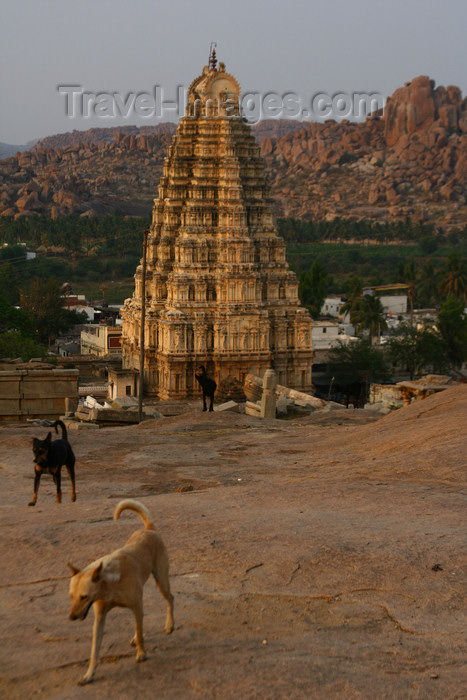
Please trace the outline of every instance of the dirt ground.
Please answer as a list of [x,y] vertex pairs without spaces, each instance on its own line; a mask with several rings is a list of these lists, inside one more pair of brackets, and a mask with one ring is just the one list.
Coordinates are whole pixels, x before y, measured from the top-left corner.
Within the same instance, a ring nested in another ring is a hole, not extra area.
[[[63,472],[63,504],[56,504],[51,476],[43,478],[36,507],[28,507],[33,485],[32,436],[45,437],[48,428],[23,424],[0,426],[0,486],[2,643],[0,650],[1,696],[9,698],[131,698],[247,700],[304,699],[467,698],[465,593],[466,589],[465,479],[467,422],[467,389],[464,384],[382,417],[364,410],[319,412],[294,420],[263,420],[233,413],[201,413],[201,406],[180,416],[151,420],[133,427],[69,430],[77,461],[77,502],[71,503],[68,476]],[[129,642],[133,634],[133,615],[126,609],[109,613],[95,682],[82,688],[76,684],[87,668],[91,646],[92,614],[83,622],[69,621],[67,560],[80,567],[121,545],[141,523],[136,514],[126,511],[117,523],[111,518],[119,499],[138,498],[148,507],[167,546],[171,562],[171,584],[175,599],[175,631],[169,636],[164,635],[165,603],[151,580],[145,587],[145,633],[148,661],[138,665]]]

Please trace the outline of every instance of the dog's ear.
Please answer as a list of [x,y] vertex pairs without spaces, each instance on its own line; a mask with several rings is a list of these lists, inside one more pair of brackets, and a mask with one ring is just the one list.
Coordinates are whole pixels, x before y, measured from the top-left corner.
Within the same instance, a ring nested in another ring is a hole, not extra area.
[[38,444],[40,441],[39,439],[34,437],[33,439],[32,437],[32,441],[33,447],[34,449]]
[[67,566],[69,567],[72,572],[72,576],[73,576],[80,572],[80,569],[79,569],[75,567],[69,562],[67,562]]
[[101,562],[98,567],[96,567],[92,573],[91,581],[94,583],[100,580],[103,563]]
[[45,439],[45,441],[50,443],[52,438],[52,434],[50,431]]

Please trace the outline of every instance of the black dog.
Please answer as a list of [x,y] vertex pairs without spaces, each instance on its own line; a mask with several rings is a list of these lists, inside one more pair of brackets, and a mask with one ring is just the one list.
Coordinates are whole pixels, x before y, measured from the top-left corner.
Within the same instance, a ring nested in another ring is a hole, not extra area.
[[52,434],[50,431],[44,441],[33,437],[33,447],[35,468],[34,491],[32,501],[27,505],[32,506],[36,504],[41,475],[44,473],[51,473],[56,487],[56,503],[61,503],[61,469],[64,464],[70,477],[72,487],[71,498],[72,502],[76,500],[74,467],[75,463],[75,456],[67,438],[67,431],[65,426],[61,420],[56,420],[54,424],[56,433],[58,433],[57,426],[60,426],[62,430],[62,438],[52,441]]
[[214,395],[217,388],[217,384],[212,378],[207,375],[205,367],[201,365],[201,374],[195,374],[195,376],[202,389],[203,395],[203,411],[207,411],[206,401],[206,397],[210,398],[210,402],[209,411],[213,411],[213,407]]

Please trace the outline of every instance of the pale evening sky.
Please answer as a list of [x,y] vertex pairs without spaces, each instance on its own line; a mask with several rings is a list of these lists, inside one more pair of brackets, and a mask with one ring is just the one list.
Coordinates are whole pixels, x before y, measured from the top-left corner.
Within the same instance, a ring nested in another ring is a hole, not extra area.
[[[306,107],[317,93],[377,93],[386,96],[418,75],[428,75],[439,85],[457,85],[467,95],[467,0],[289,0],[285,1],[253,0],[2,0],[0,4],[0,141],[17,144],[56,133],[99,126],[157,123],[154,113],[129,110],[125,119],[117,109],[116,117],[94,115],[83,117],[78,102],[72,117],[66,115],[65,96],[57,90],[58,86],[76,86],[88,93],[119,94],[124,104],[129,93],[154,95],[155,85],[163,89],[164,100],[175,101],[178,84],[187,87],[207,63],[211,41],[217,42],[217,56],[238,79],[244,92],[296,94]],[[176,120],[177,116],[166,111],[165,120]]]

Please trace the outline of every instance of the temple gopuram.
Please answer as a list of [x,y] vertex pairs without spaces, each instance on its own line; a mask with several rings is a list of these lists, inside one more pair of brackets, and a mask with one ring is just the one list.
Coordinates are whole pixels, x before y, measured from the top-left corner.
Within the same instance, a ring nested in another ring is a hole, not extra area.
[[[209,64],[190,86],[185,116],[181,119],[166,158],[147,240],[144,328],[144,394],[165,400],[188,398],[200,392],[194,376],[201,364],[218,383],[229,376],[242,382],[249,371],[262,377],[266,369],[274,367],[280,384],[305,391],[311,391],[312,339],[310,314],[299,304],[297,279],[286,263],[285,243],[277,234],[274,215],[259,149],[240,111],[240,87],[236,79],[228,73],[212,51]],[[122,346],[123,368],[140,369],[140,340],[142,309],[142,262],[136,270],[134,296],[126,300],[122,310],[123,326]]]

